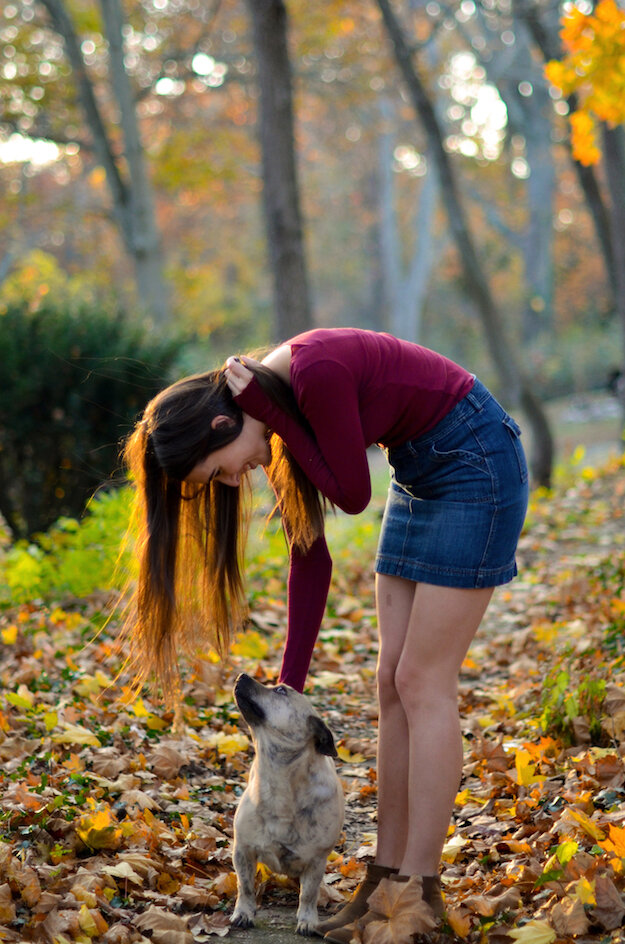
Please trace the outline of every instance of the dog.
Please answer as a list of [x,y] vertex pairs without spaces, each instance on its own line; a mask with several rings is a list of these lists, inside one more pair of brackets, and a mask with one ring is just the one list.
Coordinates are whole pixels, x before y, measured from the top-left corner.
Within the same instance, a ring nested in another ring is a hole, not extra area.
[[305,696],[287,685],[265,686],[243,673],[235,682],[234,697],[241,714],[249,726],[256,754],[250,770],[248,784],[240,800],[234,819],[234,846],[233,859],[238,885],[238,893],[231,924],[243,928],[253,927],[256,905],[254,884],[257,864],[260,860],[275,872],[301,879],[296,931],[301,935],[313,936],[318,921],[317,898],[328,855],[337,842],[343,825],[344,805],[343,791],[332,759],[337,753],[331,731],[316,713]]

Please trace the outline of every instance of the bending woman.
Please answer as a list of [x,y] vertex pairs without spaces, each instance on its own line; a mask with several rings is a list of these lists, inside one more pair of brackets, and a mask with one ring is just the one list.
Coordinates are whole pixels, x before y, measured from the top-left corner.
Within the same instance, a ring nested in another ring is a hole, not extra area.
[[290,545],[287,635],[280,680],[302,691],[325,606],[332,566],[323,534],[323,501],[328,501],[352,515],[363,510],[370,500],[371,489],[366,449],[375,442],[384,448],[391,468],[391,480],[375,565],[379,637],[378,682],[378,835],[376,861],[347,907],[319,927],[329,941],[350,941],[352,922],[367,912],[366,900],[382,877],[422,876],[424,896],[439,917],[443,912],[438,869],[462,769],[462,745],[457,705],[457,675],[495,588],[516,575],[515,553],[527,506],[528,475],[518,427],[475,376],[438,353],[385,334],[356,329],[318,329],[301,334],[275,349],[260,363],[250,358],[229,358],[226,369],[179,381],[152,400],[126,447],[127,462],[135,479],[143,523],[135,635],[138,650],[167,682],[172,680],[178,647],[189,643],[202,627],[216,627],[218,645],[226,646],[229,627],[240,625],[245,613],[244,587],[239,567],[241,522],[239,493],[249,471],[262,464],[275,491]]

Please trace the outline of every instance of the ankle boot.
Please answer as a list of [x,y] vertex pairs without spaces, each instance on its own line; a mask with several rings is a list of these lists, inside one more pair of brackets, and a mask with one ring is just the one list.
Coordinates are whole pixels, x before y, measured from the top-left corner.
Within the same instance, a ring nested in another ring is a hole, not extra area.
[[[438,921],[443,918],[445,909],[442,895],[440,879],[438,875],[421,876],[423,900],[430,906]],[[336,927],[326,933],[324,939],[335,944],[350,944],[354,933],[354,921],[359,919],[352,918],[350,923],[340,927]],[[367,909],[361,918],[359,925],[364,928],[370,921],[380,920],[381,916]],[[378,883],[382,877],[388,877],[392,881],[407,882],[411,876],[405,875],[398,875],[396,871],[384,876],[380,876]],[[421,935],[415,935],[415,941],[427,939]],[[369,896],[374,889],[372,887],[368,894]]]
[[[340,910],[337,914],[317,924],[316,932],[321,936],[325,935],[328,940],[334,940],[327,937],[327,933],[350,925],[368,911],[367,899],[377,887],[382,879],[398,873],[399,870],[368,863],[364,880],[360,883],[351,899]],[[351,930],[350,936],[347,940],[351,940]]]
[[[441,886],[441,881],[439,875],[423,875],[418,877],[421,879],[422,887],[422,896],[424,901],[429,905],[433,912],[435,917],[439,920],[443,918],[445,913],[445,909]],[[391,881],[405,882],[410,881],[411,875],[397,875],[391,876]]]

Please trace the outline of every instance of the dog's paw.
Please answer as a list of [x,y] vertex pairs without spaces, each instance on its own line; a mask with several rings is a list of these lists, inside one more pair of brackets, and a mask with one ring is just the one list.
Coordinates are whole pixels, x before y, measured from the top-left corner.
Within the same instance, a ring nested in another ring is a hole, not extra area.
[[242,929],[249,929],[254,927],[254,916],[244,911],[236,911],[236,909],[230,918],[231,925]]
[[298,919],[296,930],[297,933],[303,936],[308,937],[316,936],[317,921],[313,921],[304,919]]

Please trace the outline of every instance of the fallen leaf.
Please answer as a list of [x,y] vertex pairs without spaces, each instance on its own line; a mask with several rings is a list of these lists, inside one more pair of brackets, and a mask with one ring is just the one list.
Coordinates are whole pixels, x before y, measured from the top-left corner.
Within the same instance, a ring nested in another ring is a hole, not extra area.
[[137,917],[134,923],[140,930],[151,932],[151,939],[159,944],[192,944],[193,938],[188,926],[188,920],[173,914],[171,912],[151,904],[147,910]]
[[15,919],[16,913],[9,884],[0,885],[0,923],[9,924]]
[[555,941],[557,936],[555,931],[547,922],[536,920],[531,921],[519,928],[513,929],[507,932],[510,937],[521,944],[551,944]]
[[436,927],[436,920],[430,906],[423,900],[421,879],[413,877],[406,882],[398,882],[383,878],[368,900],[369,910],[378,914],[386,920],[375,921],[364,928],[363,937],[364,944],[405,944],[411,944],[412,936],[417,933],[426,933]]
[[177,749],[167,745],[160,744],[148,758],[148,764],[156,775],[162,779],[169,780],[177,777],[181,767],[188,762],[188,757]]
[[601,875],[595,879],[595,890],[596,904],[592,911],[593,919],[606,930],[612,930],[621,926],[625,912],[625,907],[622,896],[611,879],[607,876]]
[[463,905],[475,913],[484,917],[491,917],[505,911],[510,911],[518,909],[521,903],[521,896],[519,892],[516,888],[512,887],[505,890],[498,895],[490,895],[470,896],[463,901]]
[[61,725],[61,731],[55,734],[51,735],[51,740],[55,743],[73,745],[79,745],[101,747],[101,741],[89,730],[80,725],[63,722]]
[[554,905],[550,915],[550,919],[554,929],[560,937],[575,937],[586,933],[589,927],[589,923],[583,903],[578,897],[574,899],[564,899]]

